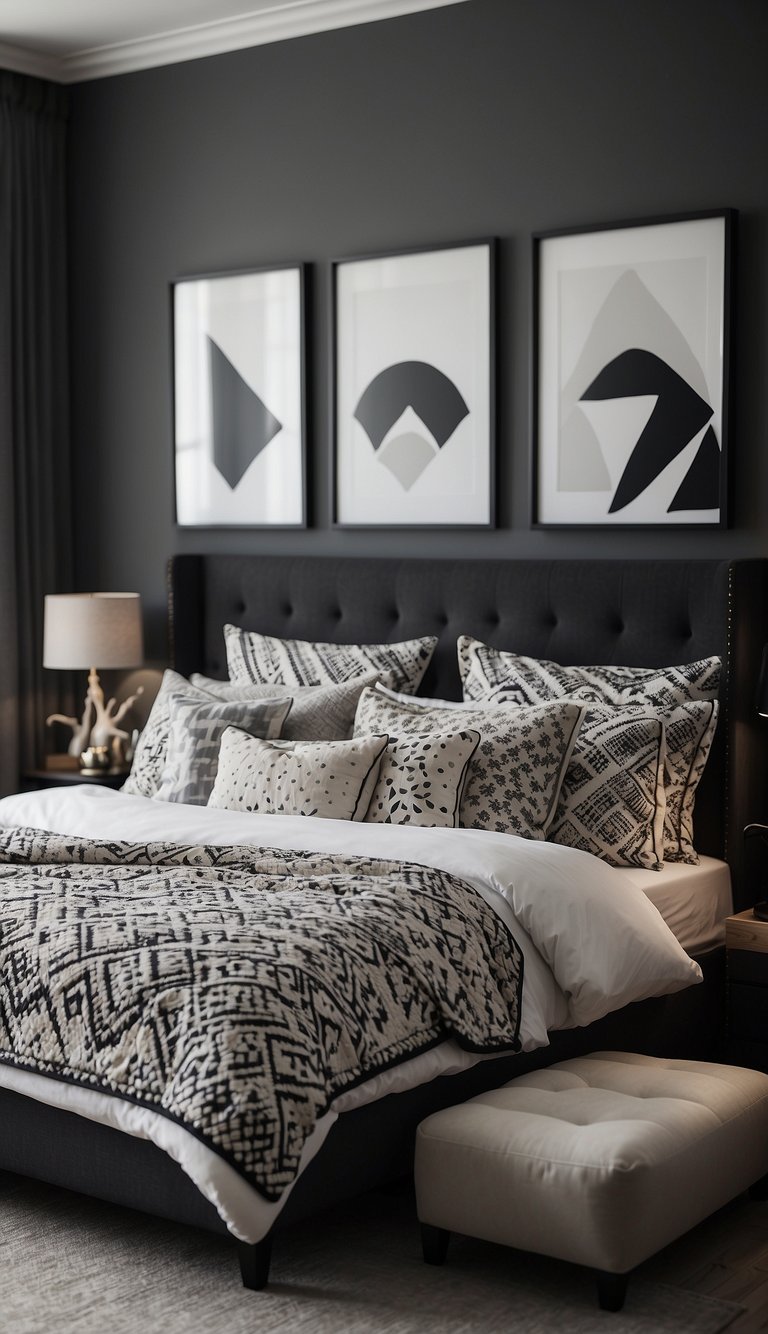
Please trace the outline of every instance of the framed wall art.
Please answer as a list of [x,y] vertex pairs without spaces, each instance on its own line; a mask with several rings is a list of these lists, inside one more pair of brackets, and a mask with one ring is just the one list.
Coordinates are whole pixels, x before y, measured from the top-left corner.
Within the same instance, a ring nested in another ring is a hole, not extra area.
[[727,526],[727,404],[733,210],[535,235],[534,239],[533,382],[533,523],[542,526]]
[[490,240],[339,261],[333,264],[333,522],[339,526],[415,527],[435,526],[488,527],[494,524],[494,243]]
[[304,265],[295,265],[237,273],[183,278],[172,285],[176,523],[196,527],[304,526],[306,522],[305,446]]

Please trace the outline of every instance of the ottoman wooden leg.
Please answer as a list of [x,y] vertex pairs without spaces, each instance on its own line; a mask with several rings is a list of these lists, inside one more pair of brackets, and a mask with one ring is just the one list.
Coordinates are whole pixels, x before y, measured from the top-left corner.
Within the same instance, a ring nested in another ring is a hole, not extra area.
[[445,1229],[421,1223],[421,1233],[423,1257],[425,1262],[432,1265],[440,1265],[445,1261],[451,1232]]
[[601,1309],[614,1312],[622,1309],[626,1297],[629,1275],[625,1274],[610,1273],[597,1270],[596,1275],[599,1305]]

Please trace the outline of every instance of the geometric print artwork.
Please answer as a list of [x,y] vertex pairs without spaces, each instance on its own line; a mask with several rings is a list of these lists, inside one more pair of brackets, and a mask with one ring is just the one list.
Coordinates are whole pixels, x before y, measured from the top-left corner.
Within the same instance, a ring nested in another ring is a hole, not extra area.
[[296,1178],[303,1147],[319,1119],[342,1092],[449,1039],[480,1054],[518,1050],[523,961],[519,947],[498,916],[468,884],[444,872],[400,862],[255,849],[94,842],[17,829],[0,835],[0,1044],[6,1064],[140,1104],[183,1125],[270,1201],[278,1200]]
[[182,696],[171,695],[169,702],[170,724],[166,762],[158,789],[154,795],[154,800],[206,805],[213,787],[219,760],[219,749],[223,732],[230,724],[243,729],[252,735],[269,739],[279,737],[284,720],[292,705],[290,698],[243,702],[194,701]]
[[579,728],[584,706],[575,703],[559,702],[522,709],[470,706],[454,708],[412,706],[392,699],[375,690],[366,689],[361,696],[354,727],[356,736],[385,732],[397,740],[410,735],[441,735],[454,732],[459,722],[480,734],[480,743],[469,764],[469,769],[460,803],[460,826],[517,835],[525,838],[544,839],[556,809],[559,792]]
[[304,482],[305,434],[303,272],[300,264],[267,270],[183,279],[173,284],[174,441],[176,516],[179,525],[199,527],[270,526],[301,527],[305,523]]
[[[453,382],[439,370],[425,362],[411,361],[390,365],[375,376],[361,395],[353,415],[363,428],[382,465],[386,467],[404,490],[411,488],[470,411]],[[393,426],[400,421],[407,409],[411,409],[416,417],[416,428],[392,433]]]
[[480,742],[480,733],[469,730],[450,735],[404,736],[390,742],[382,758],[377,782],[364,820],[371,823],[409,824],[422,827],[458,827],[460,802],[470,762]]
[[231,490],[235,489],[254,460],[282,428],[280,421],[271,414],[254,389],[246,382],[212,338],[206,334],[210,360],[212,431],[212,457],[214,465]]
[[190,676],[191,684],[208,691],[211,696],[224,700],[248,698],[254,700],[272,698],[290,693],[292,705],[281,732],[282,739],[314,741],[347,739],[351,736],[359,695],[366,686],[374,686],[380,679],[389,680],[387,674],[371,672],[346,681],[322,686],[285,686],[270,684],[237,684],[227,681],[220,681],[195,673]]
[[540,412],[543,423],[539,441],[539,498],[544,522],[651,524],[719,524],[724,516],[724,376],[727,351],[726,273],[727,217],[718,216],[539,238],[538,251],[541,268]]
[[493,248],[489,242],[337,261],[333,275],[335,350],[334,399],[334,522],[343,525],[405,526],[489,526],[492,522],[494,404],[492,390],[493,342]]
[[663,723],[657,718],[643,716],[643,709],[618,710],[610,706],[590,706],[586,711],[561,791],[557,812],[547,836],[549,841],[587,851],[612,865],[661,870],[663,855],[663,832],[665,808],[664,777],[665,740]]
[[344,820],[364,820],[378,777],[380,760],[387,746],[387,736],[326,742],[264,741],[234,727],[227,727],[223,733],[216,780],[209,798],[210,807],[250,812],[263,815],[282,814]]
[[540,660],[497,649],[469,636],[461,636],[457,642],[458,659],[465,700],[492,702],[502,699],[507,703],[530,704],[565,698],[597,703],[626,704],[652,704],[660,708],[670,708],[690,700],[715,699],[719,693],[722,664],[720,657],[711,657],[678,666],[647,668],[620,666],[566,666],[547,660]]
[[246,631],[227,623],[224,629],[229,680],[242,684],[249,682],[295,686],[315,686],[342,682],[376,671],[379,675],[390,673],[395,690],[416,692],[438,641],[435,636],[429,636],[397,643],[361,645],[328,643],[287,639]]

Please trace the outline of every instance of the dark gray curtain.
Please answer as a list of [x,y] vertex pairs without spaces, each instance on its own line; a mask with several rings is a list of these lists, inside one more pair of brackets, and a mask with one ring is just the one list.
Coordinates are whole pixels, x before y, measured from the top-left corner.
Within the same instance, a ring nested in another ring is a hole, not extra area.
[[57,86],[0,70],[0,794],[17,790],[19,772],[40,762],[45,746],[44,717],[61,706],[59,675],[42,669],[42,610],[44,593],[69,590],[71,574],[71,529],[67,331],[65,157],[66,149],[66,93]]

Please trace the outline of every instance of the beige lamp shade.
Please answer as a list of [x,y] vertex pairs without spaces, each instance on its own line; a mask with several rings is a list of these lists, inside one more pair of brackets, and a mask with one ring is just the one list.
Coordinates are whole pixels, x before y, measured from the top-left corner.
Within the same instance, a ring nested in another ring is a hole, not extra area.
[[43,664],[46,668],[76,670],[126,668],[140,666],[143,660],[143,644],[140,594],[135,593],[93,593],[79,594],[47,595],[45,599]]

